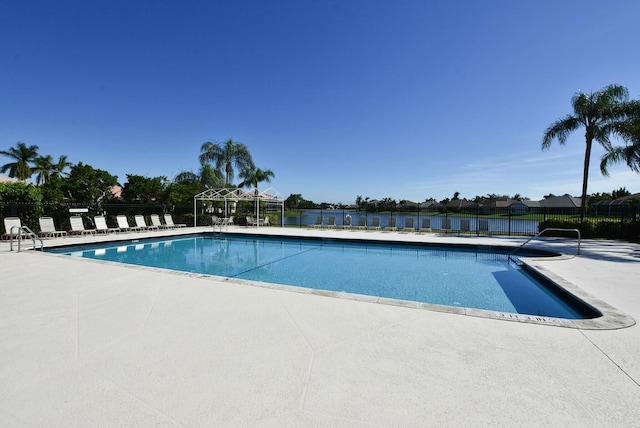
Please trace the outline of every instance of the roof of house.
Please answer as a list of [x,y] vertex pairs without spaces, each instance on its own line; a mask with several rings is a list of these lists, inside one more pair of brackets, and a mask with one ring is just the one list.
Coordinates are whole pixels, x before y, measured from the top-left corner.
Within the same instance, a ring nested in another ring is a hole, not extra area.
[[524,204],[524,201],[522,201],[510,198],[504,198],[502,199],[494,199],[484,203],[483,205],[484,207],[507,208],[513,206],[511,205]]
[[640,193],[636,193],[634,194],[633,194],[619,198],[618,198],[614,201],[627,201],[631,199],[640,199]]
[[574,208],[581,207],[581,198],[573,197],[569,195],[563,195],[561,196],[552,196],[544,199],[540,201],[540,206],[548,208]]
[[474,202],[466,200],[467,199],[453,199],[447,203],[447,208],[463,208],[474,207],[478,206],[478,204]]
[[425,209],[429,208],[434,209],[436,209],[442,206],[439,202],[433,199],[429,199],[419,204],[420,208]]
[[0,182],[18,182],[20,181],[14,178],[2,175],[0,175]]

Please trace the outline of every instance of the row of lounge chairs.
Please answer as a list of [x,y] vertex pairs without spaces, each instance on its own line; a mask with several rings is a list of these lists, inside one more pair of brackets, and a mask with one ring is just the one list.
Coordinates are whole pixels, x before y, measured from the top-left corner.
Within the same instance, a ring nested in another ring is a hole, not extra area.
[[153,214],[150,216],[151,224],[147,224],[144,215],[135,215],[134,217],[136,224],[131,226],[126,215],[116,215],[117,227],[108,227],[105,216],[94,216],[95,229],[85,229],[82,217],[76,216],[71,217],[71,229],[70,234],[75,235],[81,235],[101,233],[105,234],[127,232],[155,231],[163,229],[173,229],[186,227],[186,224],[175,224],[171,215],[166,213],[164,216],[165,223],[163,225],[158,214]]
[[396,218],[394,217],[389,218],[386,226],[382,227],[380,217],[372,217],[369,223],[367,217],[358,217],[358,224],[352,224],[351,217],[346,217],[343,225],[338,226],[336,223],[336,216],[329,216],[326,225],[324,222],[324,216],[318,216],[316,223],[310,226],[317,228],[334,228],[358,230],[377,230],[396,231],[400,230],[405,231],[431,231],[430,219],[422,219],[422,228],[416,229],[413,218],[409,217],[405,219],[405,223],[403,228],[398,228]]
[[336,223],[336,216],[329,216],[326,225],[324,222],[324,216],[318,216],[315,224],[311,225],[312,227],[321,228],[335,228],[361,230],[379,230],[398,231],[396,230],[411,231],[422,230],[427,231],[431,231],[430,219],[423,219],[422,228],[416,229],[414,225],[414,219],[410,217],[405,219],[404,227],[401,229],[397,227],[397,219],[394,217],[389,218],[387,225],[382,227],[380,217],[372,217],[369,223],[367,221],[367,217],[359,217],[357,225],[351,223],[351,217],[346,217],[343,225],[338,226]]
[[[351,217],[345,217],[343,225],[336,225],[336,216],[329,216],[326,224],[323,216],[317,216],[316,223],[310,227],[319,228],[349,229],[354,230],[377,230],[392,231],[415,232],[432,232],[431,218],[422,218],[420,227],[418,225],[415,218],[411,217],[404,218],[404,227],[401,228],[397,226],[397,220],[394,216],[389,218],[387,224],[383,227],[381,224],[381,218],[376,216],[371,218],[368,224],[367,217],[363,216],[358,218],[358,225],[353,225],[351,221]],[[469,219],[460,219],[459,228],[457,231],[464,232],[471,232],[471,223]],[[484,219],[478,220],[478,230],[482,232],[489,232],[489,227],[488,220]],[[443,218],[442,223],[439,230],[452,230],[451,218]]]
[[[135,215],[136,225],[129,225],[128,218],[124,215],[120,215],[116,216],[118,227],[108,227],[105,216],[94,216],[95,229],[86,229],[84,225],[84,219],[80,216],[70,216],[70,223],[71,228],[68,232],[56,229],[53,218],[51,217],[39,217],[40,231],[37,236],[44,237],[65,237],[69,235],[83,236],[84,235],[94,235],[99,232],[104,234],[125,232],[148,231],[167,229],[173,229],[186,227],[186,224],[176,224],[170,214],[164,214],[164,223],[162,223],[159,215],[155,214],[150,216],[151,224],[147,224],[144,215]],[[12,232],[14,237],[22,237],[21,224],[20,218],[16,217],[6,217],[4,220],[5,232],[2,237],[5,239],[11,238]]]

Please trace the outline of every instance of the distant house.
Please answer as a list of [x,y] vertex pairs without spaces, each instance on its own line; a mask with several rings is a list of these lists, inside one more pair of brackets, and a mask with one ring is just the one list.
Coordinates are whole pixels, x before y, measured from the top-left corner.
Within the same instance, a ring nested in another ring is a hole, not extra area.
[[122,196],[122,187],[118,185],[116,185],[110,187],[110,191],[113,197],[117,199],[120,199]]
[[564,195],[560,196],[551,196],[538,201],[539,207],[535,207],[535,201],[528,201],[525,203],[530,209],[530,213],[554,213],[558,214],[567,213],[575,213],[581,206],[581,198],[573,197],[569,195]]
[[471,211],[476,212],[478,207],[477,203],[470,201],[466,199],[459,199],[455,198],[457,199],[453,199],[447,203],[447,209],[454,211]]
[[640,193],[636,193],[623,197],[617,199],[623,200],[636,199],[640,199]]
[[401,200],[398,204],[398,208],[399,208],[403,210],[413,210],[417,209],[418,205],[418,203],[408,200]]
[[511,214],[525,214],[530,212],[530,207],[526,203],[527,201],[522,201],[514,199],[508,198],[500,198],[491,200],[482,204],[482,212],[486,214],[487,213],[503,213],[507,212]]
[[528,213],[540,213],[542,212],[542,208],[540,202],[541,201],[535,201],[527,200],[525,201],[521,201],[521,202],[526,208]]
[[433,199],[429,199],[424,202],[420,203],[419,206],[421,211],[439,211],[442,206],[439,202]]
[[2,175],[0,175],[0,183],[9,183],[18,182],[20,181],[14,178]]
[[573,197],[569,195],[564,195],[562,196],[552,196],[539,201],[541,206],[541,207],[553,209],[554,208],[581,208],[581,198]]

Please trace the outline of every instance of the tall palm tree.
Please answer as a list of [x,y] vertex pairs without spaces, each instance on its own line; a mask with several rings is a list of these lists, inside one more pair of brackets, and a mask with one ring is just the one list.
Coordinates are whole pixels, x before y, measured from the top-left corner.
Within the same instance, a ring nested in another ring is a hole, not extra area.
[[208,142],[203,143],[201,149],[200,162],[203,164],[211,162],[215,163],[215,168],[225,173],[225,186],[228,186],[234,175],[234,166],[242,171],[253,168],[253,163],[251,155],[247,147],[243,144],[229,139],[223,144]]
[[581,203],[581,222],[584,221],[586,206],[589,167],[593,141],[598,142],[606,148],[610,145],[610,136],[627,118],[629,114],[628,91],[625,87],[618,85],[610,85],[597,92],[588,94],[581,92],[576,93],[572,99],[573,113],[551,124],[545,131],[542,143],[542,150],[549,149],[553,140],[557,139],[560,144],[564,145],[569,135],[579,128],[585,128],[585,141],[586,145],[584,161]]
[[24,181],[30,178],[33,173],[33,164],[38,155],[39,146],[34,145],[28,146],[22,142],[18,142],[15,148],[13,147],[6,151],[0,151],[0,154],[11,158],[15,161],[8,163],[0,167],[0,172],[4,173],[9,170],[9,176]]
[[36,173],[36,184],[43,184],[49,180],[51,175],[54,168],[53,162],[53,158],[50,154],[46,156],[39,156],[34,159],[34,167],[32,168],[32,172]]
[[275,176],[273,172],[269,169],[263,170],[259,168],[249,168],[251,169],[246,169],[240,172],[239,177],[244,180],[237,186],[240,187],[244,187],[253,186],[257,192],[259,183],[264,181],[271,182],[271,178]]

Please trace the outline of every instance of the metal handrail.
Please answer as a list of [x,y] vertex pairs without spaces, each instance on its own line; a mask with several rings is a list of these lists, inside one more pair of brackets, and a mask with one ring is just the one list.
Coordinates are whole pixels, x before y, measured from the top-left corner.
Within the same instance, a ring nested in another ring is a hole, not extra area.
[[14,229],[18,229],[17,230],[16,238],[18,243],[18,248],[17,252],[21,252],[22,231],[26,232],[25,235],[30,237],[33,243],[33,250],[37,250],[36,239],[40,242],[40,250],[43,251],[44,245],[42,239],[35,234],[29,227],[25,226],[12,226],[10,230],[10,251],[13,251]]
[[226,226],[228,231],[228,219],[226,218],[220,218],[216,216],[212,216],[212,224],[214,234],[216,231],[216,227],[220,228],[219,229],[219,233],[221,234],[222,232],[223,226]]
[[532,240],[542,235],[548,231],[559,231],[572,232],[576,232],[578,241],[577,255],[580,255],[581,243],[581,232],[577,229],[553,228],[546,228],[534,236],[529,238],[522,244],[509,254],[509,258],[528,243]]

